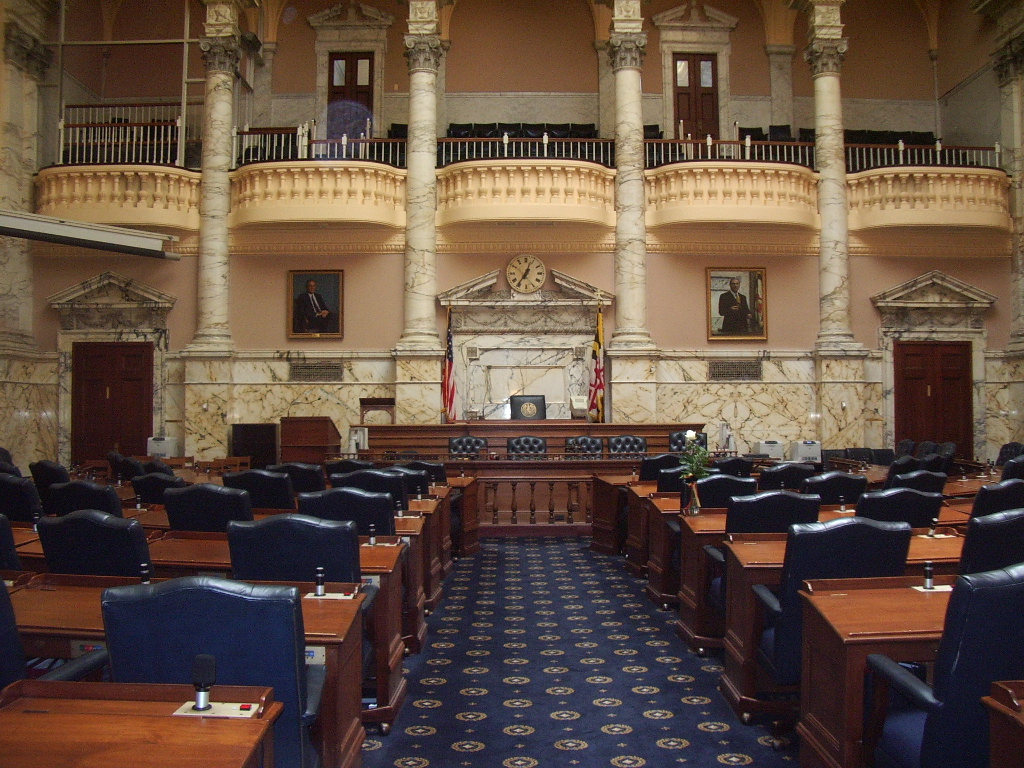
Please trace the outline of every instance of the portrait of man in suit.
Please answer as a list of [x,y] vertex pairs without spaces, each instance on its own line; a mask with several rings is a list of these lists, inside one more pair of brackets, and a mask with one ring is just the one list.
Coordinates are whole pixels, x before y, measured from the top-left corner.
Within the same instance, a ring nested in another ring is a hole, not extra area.
[[749,333],[751,314],[747,297],[740,292],[740,279],[735,277],[729,280],[729,290],[721,294],[719,301],[718,311],[722,318],[722,335],[744,335]]
[[764,269],[741,270],[709,270],[709,338],[730,338],[734,337],[765,338]]
[[316,336],[326,335],[335,336],[340,335],[341,281],[341,272],[317,273],[304,273],[290,272],[293,297],[292,304],[291,336],[309,335]]

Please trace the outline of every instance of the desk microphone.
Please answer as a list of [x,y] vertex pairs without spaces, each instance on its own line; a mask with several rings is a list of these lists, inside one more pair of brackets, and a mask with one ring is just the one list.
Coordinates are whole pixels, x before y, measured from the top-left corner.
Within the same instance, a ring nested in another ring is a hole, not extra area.
[[369,529],[369,544],[372,546],[376,545],[376,532],[375,525],[370,524]]
[[938,519],[936,516],[932,521],[928,535],[930,537],[935,537],[936,533],[936,528],[938,523]]
[[140,578],[141,584],[150,584],[151,580],[151,568],[149,563],[142,563],[140,566]]
[[316,566],[315,585],[315,596],[320,597],[324,596],[326,594],[325,589],[325,570],[323,566]]
[[216,680],[216,665],[214,656],[207,654],[198,654],[194,660],[192,670],[192,681],[196,691],[196,699],[192,709],[196,711],[206,711],[212,708],[209,702],[209,693]]

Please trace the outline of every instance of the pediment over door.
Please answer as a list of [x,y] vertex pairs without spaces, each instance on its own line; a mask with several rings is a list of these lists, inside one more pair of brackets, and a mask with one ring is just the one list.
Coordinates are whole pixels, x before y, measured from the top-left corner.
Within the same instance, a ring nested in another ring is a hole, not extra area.
[[46,302],[60,314],[60,326],[62,330],[164,330],[167,326],[167,315],[174,306],[176,298],[159,290],[117,273],[108,271],[49,296]]
[[933,270],[918,277],[872,296],[871,301],[881,311],[883,329],[914,330],[924,328],[968,328],[977,329],[983,327],[983,315],[996,301],[997,297],[983,290],[937,270]]

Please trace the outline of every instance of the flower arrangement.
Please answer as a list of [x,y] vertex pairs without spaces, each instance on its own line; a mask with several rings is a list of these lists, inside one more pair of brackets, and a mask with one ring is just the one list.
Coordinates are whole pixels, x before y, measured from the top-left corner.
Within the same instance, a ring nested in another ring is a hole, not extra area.
[[689,429],[686,433],[686,446],[683,452],[679,454],[680,463],[688,468],[688,480],[692,482],[708,475],[709,451],[698,442],[696,432]]

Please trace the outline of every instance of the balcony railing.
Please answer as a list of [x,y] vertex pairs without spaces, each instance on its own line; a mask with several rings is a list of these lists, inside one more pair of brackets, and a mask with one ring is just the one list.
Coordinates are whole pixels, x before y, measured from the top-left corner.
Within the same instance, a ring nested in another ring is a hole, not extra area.
[[59,124],[58,164],[160,164],[199,167],[198,140],[203,104],[189,102],[183,111],[181,103],[137,103],[68,105]]
[[599,139],[552,139],[545,134],[541,139],[511,138],[507,134],[500,138],[438,139],[438,168],[459,162],[473,160],[518,159],[544,158],[549,159],[569,159],[596,163],[606,167],[614,167],[615,161],[614,141]]

